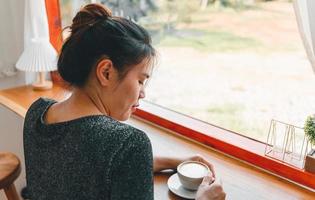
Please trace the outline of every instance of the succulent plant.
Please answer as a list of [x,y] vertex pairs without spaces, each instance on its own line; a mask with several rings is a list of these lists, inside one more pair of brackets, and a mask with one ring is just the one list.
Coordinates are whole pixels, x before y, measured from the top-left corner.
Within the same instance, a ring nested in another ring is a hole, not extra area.
[[308,139],[312,145],[315,145],[315,115],[312,115],[308,116],[305,122],[304,131],[306,135],[308,138]]

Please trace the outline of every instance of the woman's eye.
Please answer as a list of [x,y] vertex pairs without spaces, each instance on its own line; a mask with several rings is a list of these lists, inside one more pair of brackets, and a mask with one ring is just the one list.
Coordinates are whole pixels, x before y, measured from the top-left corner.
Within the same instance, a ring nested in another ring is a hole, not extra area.
[[143,85],[144,83],[144,82],[139,80],[139,84]]

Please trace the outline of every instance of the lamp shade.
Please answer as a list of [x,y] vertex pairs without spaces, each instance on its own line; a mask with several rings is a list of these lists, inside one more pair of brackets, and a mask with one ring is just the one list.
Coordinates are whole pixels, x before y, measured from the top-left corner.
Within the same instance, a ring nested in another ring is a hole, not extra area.
[[24,37],[24,50],[22,54],[18,60],[16,64],[17,68],[23,71],[36,72],[43,72],[55,70],[57,65],[57,53],[49,41],[49,32],[48,23],[45,4],[45,0],[25,0]]
[[33,38],[23,52],[16,64],[16,66],[19,70],[33,72],[41,72],[52,71],[57,69],[57,53],[53,46],[50,43],[48,38]]

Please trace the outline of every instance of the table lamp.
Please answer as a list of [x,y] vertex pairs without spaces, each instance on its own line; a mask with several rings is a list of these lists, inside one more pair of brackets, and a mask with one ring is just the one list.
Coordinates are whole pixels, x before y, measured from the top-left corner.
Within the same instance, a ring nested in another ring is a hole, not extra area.
[[23,71],[34,72],[38,72],[37,78],[36,82],[32,84],[34,90],[46,90],[52,88],[52,82],[45,79],[45,72],[52,71],[57,69],[57,52],[50,43],[48,38],[33,38],[30,42],[25,48],[22,54],[18,60],[16,64],[17,69]]

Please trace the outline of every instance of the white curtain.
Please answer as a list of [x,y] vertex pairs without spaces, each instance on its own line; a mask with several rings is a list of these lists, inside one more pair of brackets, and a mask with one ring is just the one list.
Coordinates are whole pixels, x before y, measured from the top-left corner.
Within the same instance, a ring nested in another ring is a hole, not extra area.
[[45,1],[43,0],[25,0],[25,8],[24,29],[24,47],[28,46],[29,43],[32,38],[42,38],[48,41],[49,41],[49,34],[48,21],[46,11]]
[[1,1],[0,10],[0,27],[1,25],[0,32],[0,78],[5,77],[12,76],[16,74],[15,64],[23,50],[23,29],[24,7],[24,1],[18,0],[10,0],[6,1]]
[[300,33],[307,55],[308,58],[310,62],[314,73],[315,73],[315,0],[295,0],[293,4]]

